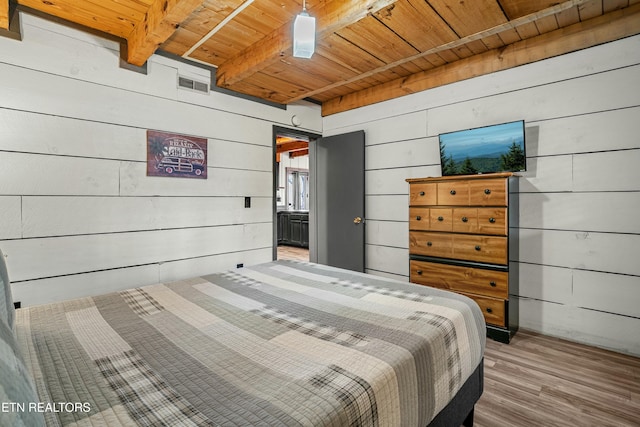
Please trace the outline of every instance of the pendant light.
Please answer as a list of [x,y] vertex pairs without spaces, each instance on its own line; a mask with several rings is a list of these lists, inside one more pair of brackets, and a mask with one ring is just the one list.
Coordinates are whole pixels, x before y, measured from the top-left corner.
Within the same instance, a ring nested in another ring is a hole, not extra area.
[[293,32],[293,56],[300,58],[311,58],[314,52],[315,46],[315,17],[311,17],[306,11],[306,0],[303,0],[303,9],[301,13],[297,15],[294,21]]

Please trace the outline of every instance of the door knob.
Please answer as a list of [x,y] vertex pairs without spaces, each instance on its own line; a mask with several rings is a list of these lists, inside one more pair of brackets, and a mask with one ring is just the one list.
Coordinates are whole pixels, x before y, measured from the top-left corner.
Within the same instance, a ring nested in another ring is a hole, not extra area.
[[362,218],[358,216],[359,217],[355,217],[353,221],[354,224],[359,224],[363,222]]

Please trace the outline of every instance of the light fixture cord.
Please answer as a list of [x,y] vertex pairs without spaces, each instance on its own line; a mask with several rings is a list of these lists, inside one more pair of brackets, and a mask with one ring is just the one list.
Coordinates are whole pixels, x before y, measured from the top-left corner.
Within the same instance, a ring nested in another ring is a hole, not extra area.
[[306,11],[306,0],[303,0],[303,12]]

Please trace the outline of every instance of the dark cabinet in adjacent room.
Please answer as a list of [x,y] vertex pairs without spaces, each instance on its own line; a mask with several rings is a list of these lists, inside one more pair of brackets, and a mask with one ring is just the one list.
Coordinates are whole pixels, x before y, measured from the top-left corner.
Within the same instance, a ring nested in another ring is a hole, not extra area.
[[309,216],[307,211],[280,211],[277,216],[278,224],[277,230],[278,244],[296,246],[308,248],[309,244]]

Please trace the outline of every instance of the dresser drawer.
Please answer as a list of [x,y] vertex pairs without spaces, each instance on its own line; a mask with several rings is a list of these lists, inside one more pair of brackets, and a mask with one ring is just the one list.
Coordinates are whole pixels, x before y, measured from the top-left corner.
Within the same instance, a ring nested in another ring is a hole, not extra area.
[[508,206],[508,194],[507,179],[481,179],[483,180],[471,181],[468,182],[469,188],[469,205],[492,206]]
[[470,207],[468,208],[454,208],[453,211],[452,231],[464,233],[489,234],[506,236],[508,230],[506,216],[507,208],[480,208]]
[[426,207],[409,207],[409,230],[424,230],[426,231],[430,229],[430,208]]
[[458,292],[463,292],[503,299],[508,299],[508,272],[461,266],[457,266],[423,261],[410,260],[410,282]]
[[437,231],[452,231],[453,227],[453,219],[452,212],[453,212],[451,208],[431,208],[429,213],[430,223],[430,230]]
[[441,182],[437,183],[437,201],[438,205],[459,206],[464,206],[469,205],[469,186],[467,181],[452,181],[450,182]]
[[508,259],[508,244],[507,237],[500,237],[472,235],[458,234],[452,234],[452,249],[453,257],[457,259],[503,265],[507,265]]
[[437,205],[437,183],[414,183],[410,185],[410,194],[409,203],[411,206],[418,205]]
[[450,258],[494,264],[507,265],[508,255],[507,237],[499,237],[420,231],[410,231],[409,236],[409,252],[412,254],[445,258]]
[[409,248],[410,254],[447,258],[451,258],[453,255],[453,249],[452,245],[453,235],[451,234],[434,232],[410,231],[409,236]]
[[486,323],[502,327],[506,327],[506,300],[502,299],[497,299],[469,294],[461,293],[474,300],[478,305],[483,313]]

